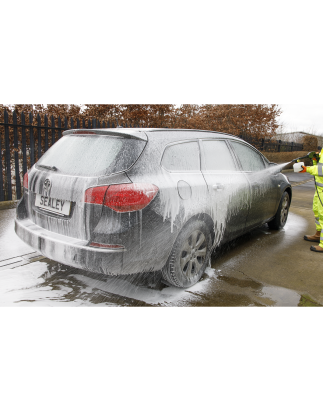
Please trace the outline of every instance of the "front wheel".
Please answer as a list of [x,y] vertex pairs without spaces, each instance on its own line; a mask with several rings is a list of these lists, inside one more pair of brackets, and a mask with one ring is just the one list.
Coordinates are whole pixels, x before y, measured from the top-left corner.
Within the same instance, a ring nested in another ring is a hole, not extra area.
[[269,228],[272,229],[278,230],[284,227],[286,223],[288,215],[290,203],[290,198],[288,192],[285,191],[282,197],[277,211],[275,215],[274,219],[269,222],[268,223]]
[[177,238],[172,249],[170,256],[162,272],[163,277],[166,282],[172,285],[182,288],[190,287],[199,281],[204,272],[210,258],[212,242],[212,238],[210,230],[204,221],[195,220],[187,224],[180,233]]

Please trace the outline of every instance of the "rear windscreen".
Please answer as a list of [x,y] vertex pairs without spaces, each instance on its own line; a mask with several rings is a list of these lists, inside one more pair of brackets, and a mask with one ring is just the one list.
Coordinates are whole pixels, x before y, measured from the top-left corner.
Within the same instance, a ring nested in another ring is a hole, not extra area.
[[70,135],[63,137],[54,144],[41,158],[37,163],[37,166],[43,165],[57,168],[57,172],[71,175],[92,176],[107,175],[129,169],[139,157],[146,143],[147,142],[135,139],[115,137],[100,135],[93,135],[89,136],[83,135]]

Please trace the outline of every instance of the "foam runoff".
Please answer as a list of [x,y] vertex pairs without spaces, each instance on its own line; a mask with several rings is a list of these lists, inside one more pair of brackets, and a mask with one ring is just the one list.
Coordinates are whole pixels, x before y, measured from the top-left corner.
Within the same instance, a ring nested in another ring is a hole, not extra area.
[[[40,262],[31,263],[28,270],[24,266],[1,271],[0,282],[1,297],[0,306],[10,306],[14,305],[31,306],[121,306],[125,304],[124,298],[138,300],[150,305],[189,305],[193,301],[200,298],[196,293],[206,291],[210,285],[211,279],[217,277],[217,271],[208,266],[205,271],[206,275],[204,280],[197,283],[188,290],[175,287],[165,287],[161,289],[152,289],[144,285],[130,282],[122,276],[105,276],[104,280],[99,277],[93,278],[91,274],[73,272],[73,268],[63,275],[54,269],[50,274],[46,262]],[[111,301],[98,302],[107,292]]]
[[[168,173],[164,172],[165,177],[159,186],[162,188],[160,196],[164,219],[170,218],[172,232],[176,219],[180,219],[182,224],[194,215],[196,208],[205,209],[216,223],[215,232],[216,233],[214,245],[219,244],[223,238],[227,223],[231,218],[238,214],[249,205],[252,198],[249,189],[250,184],[257,184],[257,195],[264,198],[268,193],[272,185],[271,176],[279,173],[289,162],[281,164],[273,165],[263,170],[251,174],[247,173],[235,174],[227,174],[224,172],[219,175],[219,180],[225,187],[220,194],[212,192],[211,196],[216,196],[210,199],[210,195],[207,185],[201,183],[197,176],[192,175],[191,180],[196,179],[195,183],[195,194],[190,201],[181,202],[176,186]],[[217,196],[221,196],[221,201],[214,201]]]

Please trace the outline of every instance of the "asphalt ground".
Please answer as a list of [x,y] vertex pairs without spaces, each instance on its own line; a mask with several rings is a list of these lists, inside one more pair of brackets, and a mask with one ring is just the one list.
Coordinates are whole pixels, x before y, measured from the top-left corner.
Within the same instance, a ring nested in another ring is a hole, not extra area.
[[265,225],[217,249],[211,259],[211,266],[207,269],[200,282],[186,290],[165,286],[159,273],[149,273],[140,275],[111,277],[73,268],[45,258],[25,244],[14,233],[14,223],[15,209],[0,210],[0,306],[28,306],[318,306],[323,305],[322,255],[310,251],[311,243],[303,241],[304,234],[314,234],[315,228],[312,207],[314,188],[313,178],[308,173],[300,174],[285,172],[293,186],[293,198],[287,223],[282,231],[271,230]]

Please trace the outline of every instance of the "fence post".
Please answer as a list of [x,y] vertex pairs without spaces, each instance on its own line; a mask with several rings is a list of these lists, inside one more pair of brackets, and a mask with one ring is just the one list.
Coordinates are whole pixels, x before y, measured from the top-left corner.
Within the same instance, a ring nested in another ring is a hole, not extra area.
[[41,155],[41,124],[41,119],[39,113],[37,115],[37,124],[38,130],[37,128],[38,144],[38,160],[40,159]]
[[281,140],[279,140],[278,143],[279,143],[278,146],[278,152],[282,151],[281,150]]
[[55,142],[55,120],[53,114],[51,117],[51,121],[52,137],[52,144],[51,144],[52,146]]
[[65,115],[64,122],[64,129],[67,130],[68,128],[68,121],[66,116]]
[[[7,179],[8,199],[9,201],[12,200],[12,195],[11,174],[10,153],[9,131],[9,126],[5,124],[5,148],[6,154],[5,152],[6,163]],[[4,112],[4,123],[8,123],[8,114],[6,110]]]
[[35,162],[34,145],[33,129],[32,125],[33,121],[33,117],[32,113],[29,113],[29,120],[30,128],[29,126],[30,140],[30,153],[31,167],[33,166]]
[[74,120],[72,117],[70,121],[71,125],[71,129],[74,129]]
[[44,124],[46,128],[45,129],[45,153],[48,149],[48,119],[46,114],[45,113],[44,120]]
[[62,134],[61,127],[61,119],[59,115],[58,120],[58,139],[60,139]]
[[15,111],[13,112],[13,116],[14,132],[14,149],[15,155],[14,153],[15,161],[15,167],[16,187],[16,198],[17,200],[21,198],[21,186],[19,168],[18,148],[18,139],[17,120],[17,116]]
[[76,124],[76,128],[79,129],[80,129],[80,122],[78,117]]
[[262,146],[262,151],[264,151],[264,148],[265,140],[266,139],[262,138],[262,144],[261,148]]
[[25,116],[23,112],[21,114],[21,123],[23,127],[22,128],[22,143],[23,161],[23,174],[24,176],[27,171],[27,157],[26,152],[27,154],[26,140],[25,123]]
[[3,173],[2,156],[2,140],[1,131],[0,134],[0,201],[5,201],[4,191],[3,186]]

